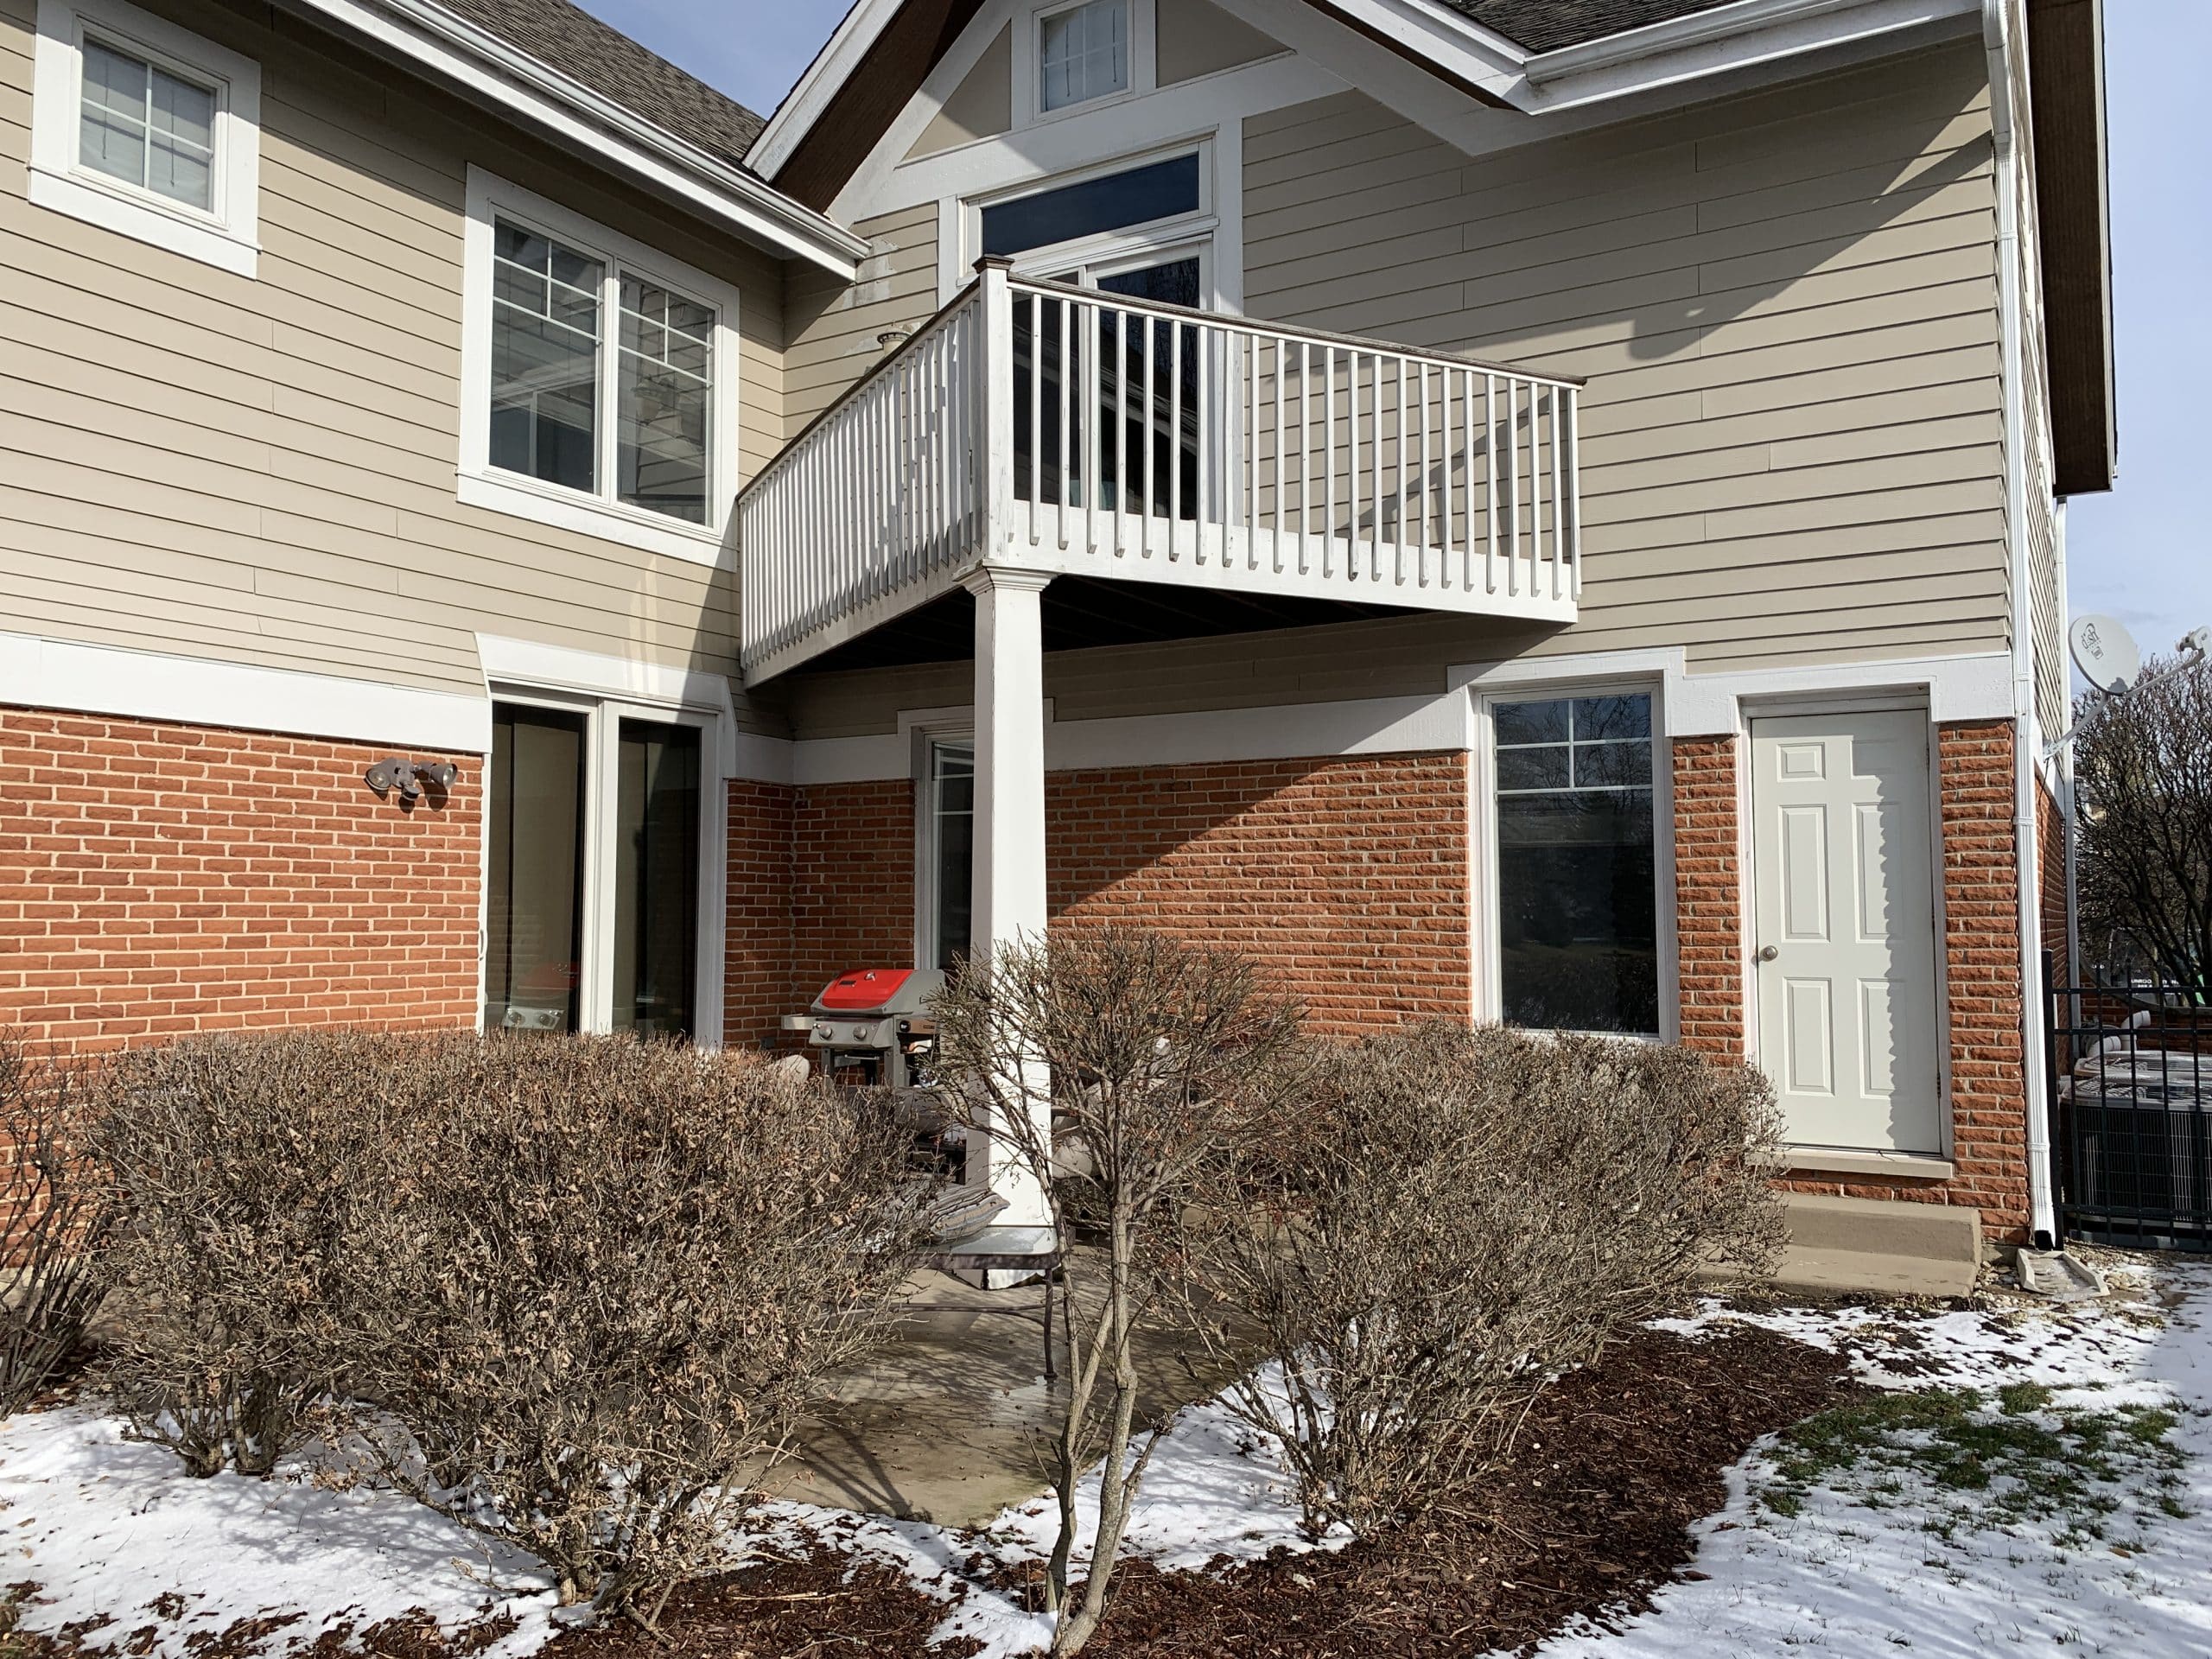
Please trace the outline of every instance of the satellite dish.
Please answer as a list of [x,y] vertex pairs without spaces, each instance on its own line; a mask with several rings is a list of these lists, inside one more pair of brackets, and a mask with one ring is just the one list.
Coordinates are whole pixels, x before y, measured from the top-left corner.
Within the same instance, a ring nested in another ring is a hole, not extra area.
[[2091,613],[2075,620],[2069,631],[2069,641],[2074,661],[2092,686],[2105,693],[2123,690],[2136,680],[2141,671],[2140,652],[2126,626],[2113,617]]

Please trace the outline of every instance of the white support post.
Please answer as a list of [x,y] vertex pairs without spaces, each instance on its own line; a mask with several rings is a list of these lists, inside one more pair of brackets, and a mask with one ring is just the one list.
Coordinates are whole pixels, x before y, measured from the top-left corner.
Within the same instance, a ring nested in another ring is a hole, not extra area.
[[[1015,493],[1014,397],[1014,308],[1009,280],[1011,260],[988,256],[976,263],[980,301],[975,368],[977,378],[973,406],[982,413],[978,447],[982,517],[980,550],[986,559],[996,556],[1012,537]],[[1041,458],[1032,455],[1033,493],[1036,487]]]
[[[975,709],[976,762],[970,950],[976,956],[1020,941],[1042,939],[1047,923],[1045,835],[1041,593],[1051,579],[1047,574],[986,565],[966,580],[976,601]],[[1042,1225],[1048,1220],[1039,1187],[1019,1160],[991,1145],[982,1149],[987,1161],[982,1178],[1009,1202],[999,1221],[1007,1225]],[[1033,1112],[1049,1115],[1049,1089],[1040,1075],[1029,1089]],[[1049,1139],[1049,1119],[1039,1126]]]

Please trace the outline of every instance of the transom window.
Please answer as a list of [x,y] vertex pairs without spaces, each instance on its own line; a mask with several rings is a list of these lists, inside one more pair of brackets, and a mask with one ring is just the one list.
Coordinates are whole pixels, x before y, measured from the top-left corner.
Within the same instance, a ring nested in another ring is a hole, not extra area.
[[[501,218],[495,225],[489,459],[492,466],[588,494],[603,494],[611,472],[613,499],[629,506],[702,525],[708,520],[714,388],[714,308],[530,227]],[[601,412],[611,391],[613,403],[611,468],[605,461]],[[619,311],[619,337],[604,327],[604,318]]]
[[1651,697],[1629,693],[1493,703],[1500,1014],[1505,1023],[1527,1027],[1657,1035],[1659,988]]
[[1090,0],[1087,3],[1040,17],[1039,38],[1039,105],[1048,112],[1127,91],[1130,84],[1130,35],[1128,0]]
[[464,502],[701,563],[715,563],[736,478],[738,294],[730,285],[474,168],[471,169],[464,301],[464,380],[459,493]]
[[1193,152],[993,203],[981,208],[981,251],[985,255],[1013,256],[1086,238],[1196,214],[1202,207],[1202,158]]
[[214,86],[184,76],[88,35],[83,45],[79,151],[79,164],[110,178],[206,213],[213,211],[218,92]]

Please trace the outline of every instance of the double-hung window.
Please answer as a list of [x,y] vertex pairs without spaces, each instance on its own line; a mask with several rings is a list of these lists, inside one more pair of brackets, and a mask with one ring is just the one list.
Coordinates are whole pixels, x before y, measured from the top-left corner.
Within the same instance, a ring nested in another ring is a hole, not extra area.
[[122,0],[40,0],[34,71],[29,195],[32,202],[244,276],[255,275],[257,252],[257,132],[259,69],[252,60]]
[[478,171],[471,171],[461,493],[466,501],[662,550],[711,562],[734,488],[736,294],[726,285]]
[[1632,692],[1491,703],[1499,1011],[1503,1022],[1520,1027],[1654,1036],[1659,1034],[1659,957],[1651,696]]

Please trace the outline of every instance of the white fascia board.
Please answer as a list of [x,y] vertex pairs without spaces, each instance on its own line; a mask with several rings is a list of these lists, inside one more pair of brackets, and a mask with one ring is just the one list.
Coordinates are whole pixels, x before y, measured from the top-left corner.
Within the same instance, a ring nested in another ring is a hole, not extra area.
[[[503,687],[585,694],[590,696],[703,713],[716,718],[724,776],[759,776],[743,766],[748,752],[738,732],[729,677],[723,674],[479,632],[475,639],[489,696]],[[778,763],[772,758],[767,763],[772,776]]]
[[790,158],[899,9],[901,0],[857,0],[764,127],[746,155],[747,166],[771,180]]
[[1961,27],[1977,12],[1976,0],[1734,0],[1734,3],[1528,58],[1522,67],[1525,80],[1508,95],[1514,106],[1538,114],[1565,111],[1735,73],[1785,59],[1859,46],[1891,35],[1951,23]]
[[537,128],[689,208],[699,216],[775,253],[804,258],[849,282],[868,251],[864,241],[812,210],[426,0],[288,0]]
[[1301,0],[1305,3],[1424,56],[1442,73],[1509,102],[1525,79],[1522,66],[1529,56],[1525,49],[1435,0]]
[[211,659],[175,656],[0,632],[0,702],[28,708],[452,753],[485,753],[491,747],[491,714],[488,698]]

